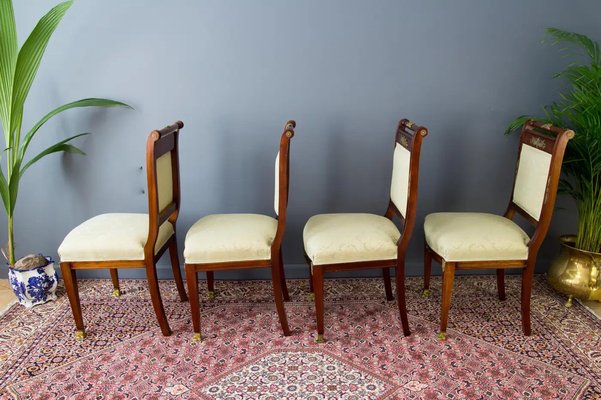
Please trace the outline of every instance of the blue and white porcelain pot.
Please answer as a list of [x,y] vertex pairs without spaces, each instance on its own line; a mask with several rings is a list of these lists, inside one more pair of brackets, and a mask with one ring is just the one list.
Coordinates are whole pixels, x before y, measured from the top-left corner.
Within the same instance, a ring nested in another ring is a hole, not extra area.
[[36,305],[46,303],[47,301],[56,300],[57,297],[55,293],[58,283],[58,275],[55,270],[53,261],[51,257],[44,257],[47,261],[46,265],[39,266],[26,270],[17,270],[9,266],[9,271],[8,275],[10,284],[20,304],[24,305],[25,307],[30,308]]

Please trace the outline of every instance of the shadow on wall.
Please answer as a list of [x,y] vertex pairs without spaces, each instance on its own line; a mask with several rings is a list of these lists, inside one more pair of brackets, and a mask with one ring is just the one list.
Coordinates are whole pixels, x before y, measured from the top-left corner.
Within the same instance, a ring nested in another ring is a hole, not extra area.
[[[221,156],[213,158],[214,168],[202,173],[210,173],[215,183],[214,190],[206,195],[212,197],[212,202],[222,209],[216,213],[262,213],[273,214],[273,194],[274,188],[273,167],[279,142],[279,132],[247,132],[242,128],[230,125],[225,122],[218,135],[213,147]],[[259,139],[252,141],[253,136]]]
[[[323,165],[324,176],[323,187],[321,192],[324,199],[323,206],[323,210],[327,210],[327,212],[335,212],[342,209],[345,203],[344,188],[347,183],[344,178],[348,178],[348,168],[346,168],[349,151],[352,151],[345,139],[344,130],[347,128],[341,124],[334,124],[328,127],[328,134],[323,147],[326,149]],[[342,167],[343,171],[339,171]],[[321,213],[322,211],[316,212]]]

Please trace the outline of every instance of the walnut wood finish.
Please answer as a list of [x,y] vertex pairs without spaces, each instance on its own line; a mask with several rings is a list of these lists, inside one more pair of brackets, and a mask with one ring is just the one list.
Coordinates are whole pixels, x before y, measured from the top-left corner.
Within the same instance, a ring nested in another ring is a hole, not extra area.
[[[525,336],[531,335],[530,305],[532,282],[538,252],[548,231],[554,208],[563,157],[567,143],[574,135],[573,131],[534,121],[528,121],[523,127],[520,137],[518,152],[518,158],[524,143],[551,154],[551,159],[545,195],[539,219],[537,220],[512,201],[514,196],[513,190],[504,216],[510,220],[517,214],[521,215],[524,219],[534,226],[534,232],[528,244],[528,256],[526,260],[511,260],[495,261],[487,260],[463,262],[448,262],[432,250],[425,241],[424,252],[424,296],[429,294],[431,267],[432,259],[444,265],[440,328],[439,338],[445,340],[455,270],[490,269],[496,269],[498,297],[501,301],[506,299],[504,283],[505,269],[518,268],[522,269],[521,309],[522,329]],[[516,174],[514,178],[514,189],[518,171],[516,167]]]
[[285,311],[284,302],[289,300],[288,290],[286,285],[281,248],[283,238],[286,225],[286,213],[288,201],[289,185],[289,158],[290,142],[295,133],[296,122],[290,119],[285,125],[280,141],[279,152],[280,156],[279,163],[279,182],[277,226],[276,234],[271,246],[271,257],[267,260],[238,261],[214,263],[186,263],[185,268],[188,285],[188,290],[191,299],[190,303],[194,333],[194,340],[202,341],[200,314],[200,305],[198,289],[198,272],[206,272],[209,296],[214,298],[214,272],[217,271],[256,268],[271,268],[272,281],[275,304],[284,336],[291,335]]
[[310,291],[314,292],[317,326],[317,335],[316,342],[320,343],[324,341],[324,297],[323,286],[324,273],[356,270],[361,269],[382,269],[387,300],[393,300],[390,278],[390,268],[395,267],[397,300],[404,336],[410,335],[405,298],[405,253],[412,235],[415,222],[417,204],[419,163],[423,138],[428,135],[428,131],[424,126],[419,126],[407,119],[403,119],[399,122],[395,137],[394,146],[398,144],[404,147],[411,153],[408,198],[405,216],[400,213],[390,197],[385,217],[391,220],[396,216],[402,226],[401,235],[397,243],[397,259],[345,263],[314,265],[305,252],[305,257],[310,267]]
[[[162,334],[169,337],[171,332],[163,306],[160,294],[156,270],[156,263],[168,249],[175,281],[181,301],[188,301],[181,275],[175,230],[180,204],[179,156],[178,145],[179,130],[184,127],[183,122],[179,121],[174,124],[150,133],[147,141],[146,152],[149,216],[149,226],[148,235],[144,249],[144,260],[122,260],[67,262],[61,262],[61,269],[75,322],[77,331],[76,336],[83,339],[85,334],[76,275],[76,270],[85,269],[110,269],[115,295],[120,295],[117,268],[146,268],[149,290],[153,306]],[[157,159],[167,152],[171,152],[173,192],[173,200],[163,210],[159,210],[156,164]],[[173,225],[174,233],[158,251],[154,252],[160,225],[167,220]]]

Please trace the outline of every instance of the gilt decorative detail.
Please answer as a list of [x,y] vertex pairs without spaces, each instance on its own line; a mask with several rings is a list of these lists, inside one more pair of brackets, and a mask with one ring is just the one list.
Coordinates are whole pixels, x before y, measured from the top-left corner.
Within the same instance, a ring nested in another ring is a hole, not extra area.
[[408,149],[409,145],[409,143],[406,137],[405,136],[401,136],[400,139],[400,144],[404,147]]
[[530,140],[530,144],[534,147],[543,150],[546,148],[546,143],[543,139],[535,137],[531,137]]

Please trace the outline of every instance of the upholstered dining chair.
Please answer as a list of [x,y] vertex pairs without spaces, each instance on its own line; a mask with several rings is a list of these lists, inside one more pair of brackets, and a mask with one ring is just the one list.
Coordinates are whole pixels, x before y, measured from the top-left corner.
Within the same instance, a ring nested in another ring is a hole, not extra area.
[[276,218],[259,214],[217,214],[205,216],[194,223],[186,234],[184,254],[186,278],[188,287],[194,333],[193,341],[202,341],[200,314],[200,307],[198,287],[198,272],[206,272],[209,298],[215,299],[214,278],[214,271],[235,270],[253,268],[271,268],[273,292],[277,312],[284,335],[289,337],[290,333],[283,301],[289,299],[282,259],[281,246],[286,225],[286,214],[288,199],[290,141],[294,135],[295,121],[291,120],[286,123],[280,139],[279,150],[275,158],[275,175],[274,208]]
[[[404,281],[405,253],[414,228],[416,212],[420,151],[423,139],[428,133],[427,129],[403,118],[399,123],[395,138],[390,196],[387,210],[384,216],[364,213],[352,213],[322,214],[313,216],[307,221],[303,232],[305,256],[310,266],[311,283],[310,287],[314,294],[317,324],[317,343],[324,343],[324,272],[330,272],[377,268],[383,270],[386,298],[393,301],[390,279],[390,267],[395,267],[397,299],[404,335],[410,336],[405,300],[405,286]],[[402,226],[401,232],[392,221],[394,216],[398,217]]]
[[76,338],[82,340],[85,336],[76,271],[92,269],[109,269],[114,289],[112,294],[118,298],[120,294],[117,268],[145,268],[151,300],[162,334],[168,337],[171,333],[162,302],[157,278],[156,263],[168,248],[177,289],[182,302],[187,300],[180,269],[176,238],[176,226],[180,205],[180,194],[178,138],[183,123],[179,121],[172,125],[151,132],[147,140],[146,157],[149,214],[123,213],[113,213],[98,215],[82,223],[67,234],[58,250],[62,274],[76,326]]
[[[564,153],[568,140],[575,136],[573,131],[529,120],[522,128],[518,150],[518,156],[513,189],[508,206],[503,216],[493,214],[456,212],[452,213],[434,213],[426,216],[424,225],[425,235],[424,268],[424,298],[430,295],[431,258],[441,263],[443,270],[441,313],[439,339],[445,341],[455,270],[496,269],[498,298],[502,301],[506,298],[504,283],[505,269],[518,268],[522,270],[521,299],[521,316],[523,333],[527,336],[531,335],[530,306],[533,274],[539,249],[547,233],[552,217]],[[528,235],[513,219],[517,213],[534,227],[533,236]]]

